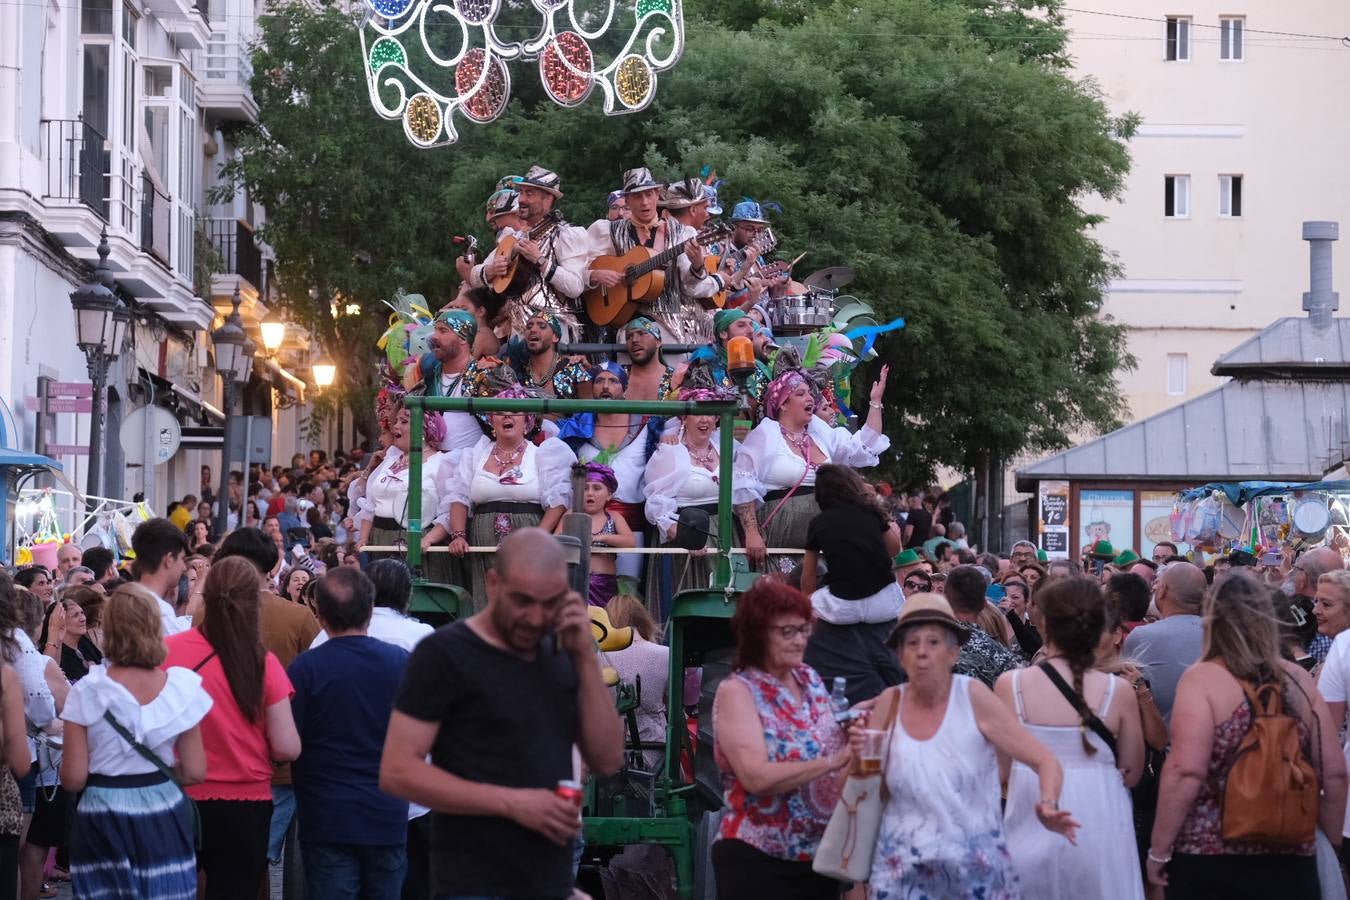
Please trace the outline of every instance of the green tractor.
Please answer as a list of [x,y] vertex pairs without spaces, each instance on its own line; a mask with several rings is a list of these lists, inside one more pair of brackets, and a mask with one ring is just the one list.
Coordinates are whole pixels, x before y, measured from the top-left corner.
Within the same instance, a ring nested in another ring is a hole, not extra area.
[[[690,734],[686,706],[707,708],[711,685],[729,668],[731,637],[729,621],[736,608],[735,599],[754,577],[733,565],[732,481],[734,402],[602,401],[606,412],[669,417],[688,414],[717,415],[720,419],[720,492],[717,557],[712,587],[676,593],[666,630],[671,655],[667,697],[667,728],[665,744],[644,746],[638,737],[635,715],[641,686],[621,681],[614,684],[617,709],[626,722],[627,758],[634,763],[608,779],[591,778],[586,787],[584,835],[588,855],[609,856],[632,844],[663,846],[674,864],[678,898],[690,900],[703,880],[701,844],[709,838],[699,827],[723,804],[711,763],[711,715],[701,715],[698,738]],[[601,404],[595,401],[538,399],[481,399],[408,396],[404,401],[412,413],[407,559],[415,574],[411,614],[437,626],[467,616],[473,611],[472,597],[460,586],[431,583],[421,577],[422,411],[558,413],[596,412]],[[567,526],[574,552],[574,584],[585,585],[590,552],[590,516],[575,513],[577,527]],[[685,698],[685,669],[705,668],[703,698]],[[663,754],[655,772],[642,771],[642,750]],[[605,638],[602,625],[596,634],[605,649],[615,649]]]

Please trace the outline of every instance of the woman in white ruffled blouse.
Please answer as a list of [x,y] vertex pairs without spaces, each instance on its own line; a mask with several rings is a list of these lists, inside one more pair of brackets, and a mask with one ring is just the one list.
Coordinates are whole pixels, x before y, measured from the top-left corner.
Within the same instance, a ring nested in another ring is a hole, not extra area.
[[[65,750],[61,770],[62,787],[74,794],[84,790],[75,812],[70,849],[72,883],[76,897],[154,897],[158,900],[193,900],[197,887],[193,810],[181,787],[161,770],[171,768],[180,784],[202,782],[207,766],[199,725],[213,704],[197,673],[182,667],[159,670],[167,652],[160,636],[160,618],[154,599],[138,585],[125,585],[114,591],[103,610],[106,660],[73,686],[64,708]],[[144,754],[159,758],[157,764]]]
[[[517,528],[537,526],[551,532],[572,502],[571,467],[577,460],[571,449],[556,437],[545,438],[537,445],[529,439],[537,424],[536,416],[517,413],[492,413],[488,418],[492,436],[484,436],[474,447],[460,452],[440,484],[440,512],[435,522],[449,536],[451,556],[464,557],[468,547],[494,545]],[[488,554],[474,554],[469,565],[475,611],[486,607],[485,574],[492,562]],[[496,394],[504,399],[526,399],[538,396],[519,386]]]
[[[765,418],[749,433],[739,452],[737,461],[753,472],[765,492],[757,519],[737,511],[745,532],[746,553],[757,566],[766,559],[765,547],[804,548],[810,520],[820,511],[814,497],[815,471],[826,462],[858,468],[875,466],[891,443],[882,430],[882,400],[889,368],[885,366],[870,392],[868,416],[859,432],[829,425],[815,413],[822,401],[805,372],[790,369],[776,377],[764,391]],[[801,561],[801,554],[786,554],[769,558],[769,568],[787,574]]]

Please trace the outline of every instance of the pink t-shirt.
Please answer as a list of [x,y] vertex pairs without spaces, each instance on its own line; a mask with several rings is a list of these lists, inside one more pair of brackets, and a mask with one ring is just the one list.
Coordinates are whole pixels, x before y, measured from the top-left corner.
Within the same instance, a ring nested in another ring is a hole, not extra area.
[[[206,781],[187,788],[187,793],[196,800],[271,800],[272,767],[266,737],[265,716],[253,724],[248,721],[233,696],[219,657],[215,655],[198,670],[203,686],[214,700],[211,710],[200,725],[208,763]],[[168,655],[162,667],[178,666],[194,669],[213,652],[211,646],[197,628],[167,638]],[[264,709],[290,697],[294,692],[286,672],[275,655],[267,651],[263,690]]]

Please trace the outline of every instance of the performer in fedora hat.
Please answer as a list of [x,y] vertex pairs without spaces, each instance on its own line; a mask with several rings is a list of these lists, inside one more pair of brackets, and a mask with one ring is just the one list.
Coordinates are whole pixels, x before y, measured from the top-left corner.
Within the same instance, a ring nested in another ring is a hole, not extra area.
[[[695,229],[659,215],[659,204],[662,185],[654,179],[648,168],[629,169],[624,175],[622,189],[629,211],[629,219],[616,221],[598,220],[588,230],[590,261],[600,256],[619,256],[640,245],[655,253],[696,236]],[[708,339],[709,316],[695,300],[715,296],[723,287],[721,280],[704,268],[704,248],[694,241],[689,241],[684,252],[669,265],[663,293],[643,311],[664,322],[669,336],[680,342],[696,343]],[[589,271],[588,287],[611,287],[623,280],[622,272],[593,269]]]
[[[516,278],[507,290],[507,310],[514,334],[522,334],[531,313],[541,312],[559,317],[567,341],[578,338],[577,301],[584,287],[587,261],[587,236],[583,229],[567,224],[553,207],[563,197],[559,175],[538,165],[531,167],[523,178],[514,183],[518,213],[525,229],[515,231],[517,239],[513,253],[521,259]],[[472,287],[482,287],[509,271],[512,260],[494,249],[482,263],[471,270],[469,280]]]

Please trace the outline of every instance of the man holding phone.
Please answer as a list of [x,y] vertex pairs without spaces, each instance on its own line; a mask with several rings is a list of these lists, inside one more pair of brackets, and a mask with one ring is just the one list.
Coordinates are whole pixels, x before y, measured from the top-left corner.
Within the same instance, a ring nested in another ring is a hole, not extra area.
[[603,775],[615,773],[622,762],[623,727],[603,682],[585,601],[569,588],[566,560],[561,543],[539,528],[518,529],[502,541],[486,580],[488,607],[468,619],[446,626],[422,641],[413,653],[389,724],[380,773],[382,791],[432,808],[432,895],[451,898],[477,896],[567,898],[573,889],[572,846],[581,828],[578,805],[555,791],[559,782],[574,779],[572,748],[576,745],[588,770]]

